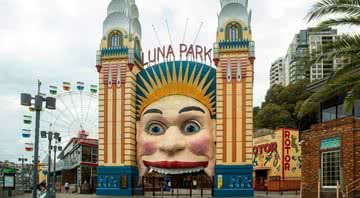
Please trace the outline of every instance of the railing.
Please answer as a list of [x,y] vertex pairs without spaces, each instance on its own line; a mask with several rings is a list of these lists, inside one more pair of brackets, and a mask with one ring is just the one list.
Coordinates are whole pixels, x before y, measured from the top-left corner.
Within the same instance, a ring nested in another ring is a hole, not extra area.
[[127,55],[128,53],[128,48],[126,47],[116,47],[112,48],[105,48],[101,50],[101,54],[104,56],[112,56]]
[[221,49],[225,49],[242,48],[247,48],[249,47],[249,43],[251,43],[247,40],[243,39],[239,40],[235,40],[235,41],[228,40],[220,41],[219,44],[219,48]]
[[351,183],[346,186],[346,197],[349,198],[350,198],[351,193],[355,192],[356,190],[360,189],[360,179],[358,179]]

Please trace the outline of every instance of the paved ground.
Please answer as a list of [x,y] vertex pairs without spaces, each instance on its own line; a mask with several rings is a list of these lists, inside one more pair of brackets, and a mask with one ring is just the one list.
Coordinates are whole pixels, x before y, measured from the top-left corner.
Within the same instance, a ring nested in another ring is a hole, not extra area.
[[[297,196],[295,192],[286,193],[283,193],[283,195],[280,195],[280,193],[270,193],[266,194],[265,192],[256,192],[254,198],[266,198],[264,197],[273,198],[299,198],[300,196],[298,193]],[[111,198],[109,197],[101,197],[94,195],[88,195],[70,194],[62,194],[58,193],[57,196],[57,198],[100,198]],[[14,198],[30,198],[32,197],[31,194],[26,194],[21,196],[17,196]],[[163,196],[166,198],[187,198],[190,196],[178,196],[180,197],[174,196]],[[152,195],[144,197],[144,196],[139,197],[140,198],[150,198],[153,196],[150,196]],[[196,195],[192,197],[201,197],[198,195]],[[209,196],[203,196],[206,197],[211,197]],[[155,196],[158,197],[162,197],[160,196]],[[137,198],[137,197],[133,197],[133,198]]]

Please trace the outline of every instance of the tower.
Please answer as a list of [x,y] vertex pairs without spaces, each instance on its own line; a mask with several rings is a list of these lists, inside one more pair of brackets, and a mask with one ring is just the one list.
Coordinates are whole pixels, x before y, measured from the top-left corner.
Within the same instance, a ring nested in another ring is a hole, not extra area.
[[254,48],[254,42],[252,39],[251,18],[252,14],[248,10],[248,0],[220,0],[221,4],[221,11],[218,17],[218,26],[216,40],[214,47],[214,61],[217,67],[216,71],[217,87],[217,103],[216,156],[215,179],[215,196],[223,197],[230,196],[253,196],[253,190],[251,182],[253,173],[252,162],[252,149],[253,115],[252,111],[253,99],[253,69],[255,57]]
[[134,0],[112,0],[109,5],[107,11],[107,16],[103,24],[103,35],[97,55],[97,63],[96,67],[99,74],[99,159],[97,195],[114,195],[131,196],[133,187],[137,182],[136,154],[135,127],[136,118],[135,111],[135,77],[138,72],[142,70],[141,57],[142,50],[141,45],[141,25],[139,21],[139,12]]

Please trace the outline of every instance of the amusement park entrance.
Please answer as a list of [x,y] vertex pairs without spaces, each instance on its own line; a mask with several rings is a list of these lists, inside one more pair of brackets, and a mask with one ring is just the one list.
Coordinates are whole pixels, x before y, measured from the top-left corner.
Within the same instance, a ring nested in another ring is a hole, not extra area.
[[177,196],[200,197],[212,197],[214,188],[213,184],[213,180],[205,174],[195,175],[188,174],[171,176],[165,175],[149,174],[142,178],[142,182],[143,194],[146,196],[152,196],[156,197],[163,196]]

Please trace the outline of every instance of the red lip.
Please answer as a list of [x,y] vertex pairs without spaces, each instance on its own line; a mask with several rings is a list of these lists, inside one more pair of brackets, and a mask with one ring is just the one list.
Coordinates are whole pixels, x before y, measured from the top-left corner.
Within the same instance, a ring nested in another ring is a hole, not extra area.
[[187,162],[171,161],[173,162],[167,161],[163,161],[153,162],[143,161],[145,166],[149,167],[150,166],[160,168],[168,169],[185,168],[189,168],[204,167],[204,168],[208,166],[208,162]]

